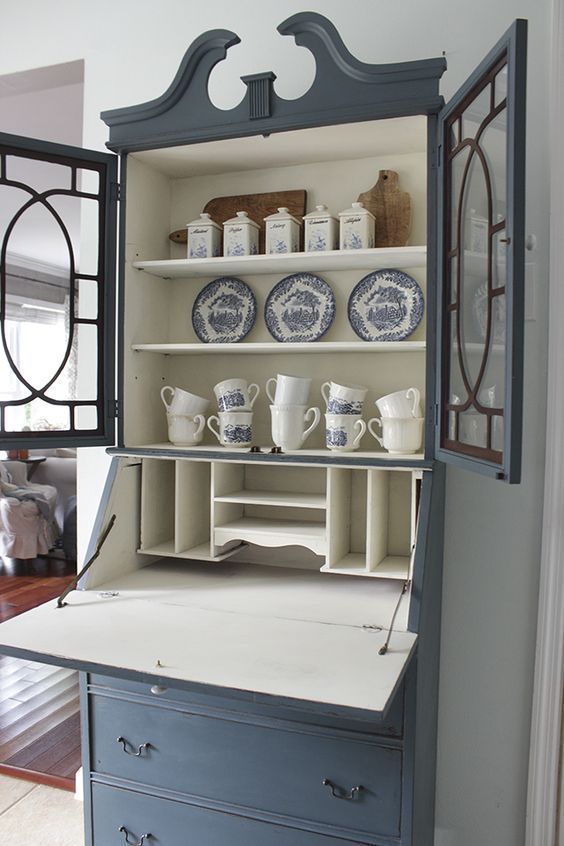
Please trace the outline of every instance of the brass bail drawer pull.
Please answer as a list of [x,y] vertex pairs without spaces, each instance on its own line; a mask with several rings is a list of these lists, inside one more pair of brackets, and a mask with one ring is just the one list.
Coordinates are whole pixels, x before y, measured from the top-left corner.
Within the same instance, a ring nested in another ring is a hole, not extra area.
[[152,838],[152,833],[146,833],[142,835],[139,841],[134,844],[129,838],[129,833],[126,827],[120,826],[118,829],[118,831],[124,834],[125,843],[129,846],[144,846],[145,841],[150,838]]
[[343,800],[354,800],[360,792],[364,790],[363,785],[354,786],[348,792],[334,784],[330,779],[324,778],[322,782],[324,786],[330,787],[332,796],[335,798]]
[[[138,746],[137,752],[130,751],[127,747],[128,742],[124,737],[120,736],[116,739],[117,744],[122,744],[124,752],[128,755],[134,757],[141,757],[144,750],[151,748],[151,744],[148,742],[142,744]],[[134,748],[132,744],[128,744],[133,748]]]

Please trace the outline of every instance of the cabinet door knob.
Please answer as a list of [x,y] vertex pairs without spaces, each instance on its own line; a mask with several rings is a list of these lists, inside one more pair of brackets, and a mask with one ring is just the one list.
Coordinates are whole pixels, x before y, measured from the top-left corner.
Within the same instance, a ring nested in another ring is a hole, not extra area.
[[129,846],[144,846],[145,841],[150,838],[152,838],[152,833],[147,833],[143,834],[140,839],[135,843],[129,839],[129,833],[126,827],[120,826],[118,829],[118,831],[124,834],[124,838],[125,842]]
[[348,791],[335,785],[330,779],[324,778],[322,782],[324,786],[328,786],[331,790],[331,795],[335,798],[348,801],[353,800],[357,797],[360,792],[364,790],[363,785],[354,786]]
[[[140,757],[144,750],[151,748],[151,744],[148,742],[142,744],[138,746],[137,752],[131,751],[127,748],[128,742],[124,737],[120,736],[115,741],[123,746],[123,750],[127,755],[135,757]],[[132,749],[134,748],[132,744],[128,744]]]
[[165,687],[160,685],[154,685],[150,687],[150,692],[155,695],[162,695],[167,692],[168,688]]

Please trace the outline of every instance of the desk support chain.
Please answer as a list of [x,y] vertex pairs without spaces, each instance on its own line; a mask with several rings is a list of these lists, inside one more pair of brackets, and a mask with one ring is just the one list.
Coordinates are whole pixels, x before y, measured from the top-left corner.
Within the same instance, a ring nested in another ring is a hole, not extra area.
[[100,537],[94,553],[81,570],[72,580],[57,600],[57,608],[62,608],[68,604],[64,601],[66,597],[71,591],[75,589],[82,576],[87,572],[99,555],[102,547],[104,543],[115,523],[117,515],[113,514],[110,519],[106,527]]

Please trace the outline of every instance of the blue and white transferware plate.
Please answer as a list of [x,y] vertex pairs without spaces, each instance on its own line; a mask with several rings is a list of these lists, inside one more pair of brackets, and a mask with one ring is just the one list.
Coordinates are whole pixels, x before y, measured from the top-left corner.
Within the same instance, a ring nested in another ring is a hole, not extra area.
[[353,329],[360,338],[367,341],[400,341],[411,335],[421,321],[424,310],[423,292],[417,282],[406,273],[393,269],[385,269],[370,273],[358,282],[351,294],[348,304],[348,318]]
[[309,342],[316,341],[326,333],[334,320],[336,307],[334,294],[328,283],[320,277],[310,273],[297,273],[283,279],[270,291],[265,306],[265,321],[270,334],[279,342]]
[[253,326],[256,318],[256,301],[253,293],[247,284],[234,277],[222,277],[209,283],[199,293],[192,308],[192,324],[197,337],[205,343],[225,343],[241,341],[249,332]]

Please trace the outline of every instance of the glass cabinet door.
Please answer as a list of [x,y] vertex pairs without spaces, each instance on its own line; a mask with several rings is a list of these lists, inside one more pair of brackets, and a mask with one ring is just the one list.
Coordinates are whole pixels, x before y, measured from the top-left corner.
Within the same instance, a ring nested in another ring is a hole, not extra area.
[[0,448],[94,445],[105,445],[114,443],[115,248],[117,193],[117,157],[110,155],[0,133]]
[[518,20],[441,113],[439,123],[440,182],[439,259],[439,338],[437,458],[512,482],[520,481],[523,363],[524,277],[524,207],[526,22]]

